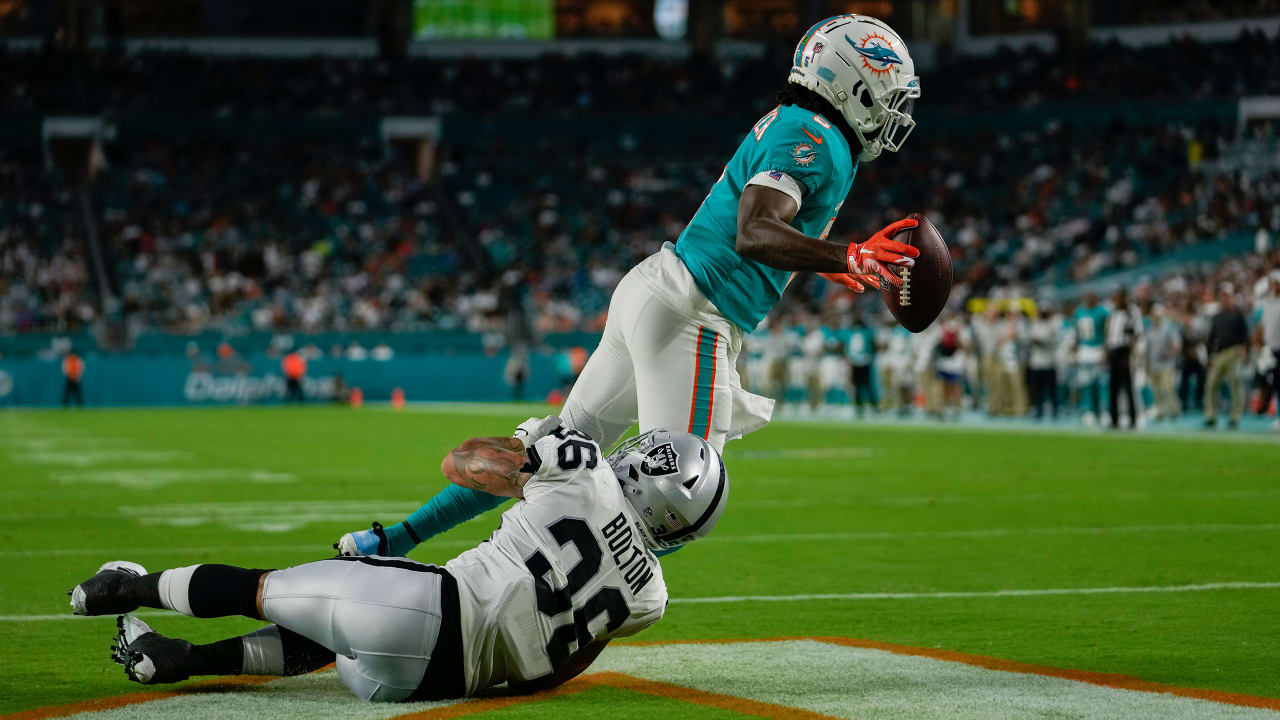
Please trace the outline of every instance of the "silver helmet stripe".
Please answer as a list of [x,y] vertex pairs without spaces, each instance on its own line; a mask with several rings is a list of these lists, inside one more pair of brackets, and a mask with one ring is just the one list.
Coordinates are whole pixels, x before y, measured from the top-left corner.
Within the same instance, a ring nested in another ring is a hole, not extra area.
[[706,510],[694,523],[677,531],[670,532],[656,538],[661,542],[666,542],[677,539],[680,537],[695,533],[708,522],[718,507],[726,486],[727,476],[722,458],[720,463],[720,469],[717,488]]

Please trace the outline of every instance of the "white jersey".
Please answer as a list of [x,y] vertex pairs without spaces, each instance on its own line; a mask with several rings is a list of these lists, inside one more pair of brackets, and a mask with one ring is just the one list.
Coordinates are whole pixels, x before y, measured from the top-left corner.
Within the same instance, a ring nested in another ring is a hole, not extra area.
[[503,514],[500,526],[489,539],[445,564],[458,584],[467,694],[511,680],[531,680],[553,673],[577,650],[595,641],[631,635],[660,620],[667,604],[667,591],[657,559],[644,545],[637,527],[640,521],[596,443],[574,430],[560,429],[536,442],[529,451],[533,474],[524,487],[524,498]]

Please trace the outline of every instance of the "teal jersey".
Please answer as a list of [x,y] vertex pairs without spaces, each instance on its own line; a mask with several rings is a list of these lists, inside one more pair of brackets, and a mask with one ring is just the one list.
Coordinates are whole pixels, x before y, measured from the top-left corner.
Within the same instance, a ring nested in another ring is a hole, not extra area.
[[674,250],[687,267],[700,291],[725,317],[747,332],[752,330],[780,299],[791,274],[738,255],[736,248],[738,202],[748,182],[763,172],[776,181],[786,174],[802,185],[802,201],[791,226],[811,237],[825,238],[853,183],[856,165],[845,137],[822,116],[796,106],[779,106],[764,116],[749,132],[691,221],[679,237]]
[[862,366],[869,365],[874,361],[876,353],[876,335],[874,329],[864,326],[858,326],[852,330],[846,346],[848,360],[855,366]]
[[1077,341],[1080,345],[1087,346],[1100,347],[1104,344],[1105,336],[1105,328],[1108,311],[1100,305],[1087,309],[1083,307],[1077,308],[1075,315],[1075,327],[1077,335]]

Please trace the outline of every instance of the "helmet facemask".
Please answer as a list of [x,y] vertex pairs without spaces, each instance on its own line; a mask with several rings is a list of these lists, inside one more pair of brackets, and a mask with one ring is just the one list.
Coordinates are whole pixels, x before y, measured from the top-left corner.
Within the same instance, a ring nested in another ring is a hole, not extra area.
[[855,94],[837,106],[864,147],[859,154],[859,161],[869,161],[878,156],[882,150],[897,152],[915,127],[915,122],[912,116],[915,101],[920,95],[919,82],[914,77],[905,84],[895,85],[877,92],[875,85],[870,82],[864,69],[855,65],[853,69],[862,80],[855,85]]

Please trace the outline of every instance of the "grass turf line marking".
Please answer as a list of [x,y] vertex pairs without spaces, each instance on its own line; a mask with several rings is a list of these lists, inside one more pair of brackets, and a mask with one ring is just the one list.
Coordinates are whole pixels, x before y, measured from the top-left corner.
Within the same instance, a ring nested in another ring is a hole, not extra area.
[[[767,718],[829,719],[815,707],[838,709],[839,716],[884,715],[891,708],[881,705],[885,694],[896,696],[905,689],[898,686],[904,677],[921,681],[937,676],[944,683],[957,672],[936,670],[949,664],[976,668],[968,672],[972,689],[985,690],[994,699],[1031,701],[1032,705],[1018,704],[984,705],[986,715],[999,714],[998,709],[1026,714],[1043,704],[1041,715],[1060,691],[1042,683],[1066,681],[1083,689],[1072,692],[1081,705],[1074,707],[1088,717],[1128,710],[1123,716],[1161,716],[1161,708],[1179,717],[1259,717],[1248,712],[1280,710],[1280,699],[1213,690],[1168,685],[1125,675],[1043,666],[937,648],[906,646],[870,640],[821,636],[703,640],[622,642],[605,654],[597,670],[550,691],[526,696],[502,695],[501,691],[478,699],[384,715],[387,720],[443,720],[468,716],[606,686]],[[734,686],[718,687],[716,680],[686,681],[651,674],[655,659],[664,670],[673,667],[669,658],[639,655],[666,648],[684,658],[702,658],[718,664],[737,656],[732,651],[735,647],[763,660],[791,657],[783,666],[793,666],[802,655],[815,656],[810,647],[847,648],[855,652],[883,653],[894,661],[881,661],[865,654],[860,662],[867,667],[886,668],[881,674],[872,673],[871,681],[881,688],[847,688],[846,701],[858,705],[831,705],[831,693],[845,686],[836,685],[808,688],[788,685],[782,696],[747,692],[747,696],[720,692]],[[41,720],[87,710],[107,711],[106,718],[122,718],[122,708],[181,695],[198,697],[204,692],[237,689],[217,680],[209,686],[189,686],[173,692],[135,693],[122,697],[41,708],[0,716],[0,720]],[[297,688],[285,691],[289,678],[235,678],[253,684],[276,680],[287,683],[274,698],[271,693],[258,695],[254,703],[267,717],[282,711],[280,705],[296,697]],[[953,717],[956,711],[965,709],[949,700],[933,698],[914,717]],[[345,696],[332,672],[308,676],[325,683],[327,693],[337,692],[347,698],[353,711],[372,707]],[[152,708],[139,707],[127,717],[163,717],[186,708],[162,703]],[[902,664],[916,657],[939,666]],[[983,669],[997,674],[985,680],[971,674]],[[329,708],[334,718],[343,718],[341,703]],[[777,704],[780,699],[806,704],[808,708]],[[1002,679],[1018,675],[1042,678],[1038,681]],[[1217,704],[1218,710],[1212,705],[1169,705],[1188,701]],[[937,687],[934,695],[948,693],[947,687]],[[1112,696],[1080,693],[1117,693]],[[1174,697],[1155,701],[1161,695]]]
[[297,476],[292,473],[274,472],[264,469],[204,468],[145,468],[122,469],[75,472],[51,472],[51,479],[60,484],[106,484],[135,489],[153,489],[169,485],[196,482],[209,482],[224,481],[274,484],[296,482]]
[[[1026,535],[1095,535],[1173,532],[1280,532],[1280,522],[1254,524],[1201,524],[1097,527],[999,528],[949,531],[871,531],[836,533],[803,533],[755,534],[711,536],[700,541],[723,543],[825,542],[837,540],[887,540],[926,537],[957,538],[1007,537]],[[216,553],[220,552],[303,553],[314,554],[328,552],[321,544],[300,545],[236,545],[148,548],[143,553],[148,556]],[[126,555],[139,553],[136,547],[110,549],[98,547],[94,548],[68,548],[41,550],[0,550],[0,558]],[[429,541],[431,548],[473,548],[477,540],[433,539]]]
[[[1255,524],[1201,524],[1097,527],[1000,528],[948,531],[871,531],[836,533],[799,533],[724,535],[705,538],[700,542],[733,543],[826,542],[838,540],[886,540],[927,537],[958,538],[1007,537],[1026,535],[1086,535],[1135,534],[1170,532],[1280,532],[1280,523]],[[321,544],[300,545],[235,545],[180,547],[169,546],[145,549],[146,556],[215,553],[219,552],[302,553],[312,554],[328,552]],[[40,550],[0,550],[0,558],[127,555],[140,552],[135,548],[67,548]],[[431,539],[429,543],[431,548],[473,548],[476,540]],[[181,524],[178,518],[171,524]]]
[[[863,494],[818,499],[806,498],[777,498],[737,501],[735,505],[755,508],[822,507],[833,505],[864,505],[925,506],[939,504],[1030,502],[1058,501],[1075,502],[1134,500],[1138,501],[1155,499],[1236,500],[1259,498],[1272,498],[1280,496],[1280,488],[1194,491],[1129,491],[1102,493],[945,494],[919,495],[885,495]],[[774,478],[781,481],[787,478]]]
[[10,458],[13,462],[21,464],[54,465],[84,467],[112,462],[170,462],[193,459],[193,455],[187,451],[171,450],[127,450],[68,451],[16,451],[10,453]]
[[1106,673],[1033,664],[939,648],[902,645],[871,640],[833,636],[786,636],[770,638],[705,639],[620,642],[618,647],[790,642],[806,640],[849,647],[879,650],[891,653],[960,663],[997,671],[1053,677],[1113,689],[1165,694],[1226,704],[1280,711],[1280,699],[1216,690],[1170,685],[1118,673]]
[[827,430],[843,430],[852,424],[862,431],[879,431],[897,433],[914,430],[952,433],[965,432],[1004,436],[1019,434],[1077,437],[1083,439],[1105,439],[1109,441],[1186,441],[1219,444],[1251,444],[1280,445],[1280,435],[1264,429],[1223,432],[1192,430],[1145,430],[1134,433],[1114,432],[1104,427],[1087,428],[1081,425],[1063,425],[1052,427],[1016,422],[1009,423],[977,419],[960,423],[914,419],[897,423],[881,420],[871,423],[831,418],[821,420],[806,418],[773,418],[769,424],[796,426],[807,426]]
[[[1240,581],[1167,586],[1124,586],[1081,588],[1017,589],[986,591],[892,592],[728,596],[710,597],[676,597],[668,599],[670,604],[724,604],[754,602],[782,602],[838,600],[960,599],[998,597],[1018,597],[1196,592],[1224,590],[1258,590],[1280,589],[1280,582],[1250,582]],[[30,622],[86,620],[91,618],[67,614],[0,615],[0,622]],[[173,614],[166,610],[134,612],[139,615]]]
[[1168,532],[1280,531],[1280,523],[1262,523],[1258,524],[1212,524],[1076,527],[1009,528],[997,528],[966,530],[920,531],[869,531],[834,533],[795,533],[711,536],[702,542],[743,543],[796,542],[851,540],[890,540],[902,538],[922,538],[926,537],[955,538],[1012,537],[1026,535],[1085,535],[1136,534]]
[[798,459],[805,460],[822,459],[870,458],[882,453],[879,449],[864,447],[836,447],[832,448],[789,448],[770,450],[748,450],[729,453],[728,461],[745,460]]
[[1220,582],[1169,586],[1125,586],[1082,588],[1015,589],[987,591],[893,592],[734,596],[669,598],[670,604],[719,604],[753,602],[781,602],[835,600],[951,599],[1001,597],[1026,597],[1072,595],[1202,592],[1207,591],[1247,589],[1280,589],[1280,582]]
[[70,703],[63,705],[42,707],[0,716],[0,720],[42,720],[89,712],[99,712],[194,693],[208,693],[233,691],[242,687],[266,683],[277,678],[262,676],[228,676],[209,681],[197,683],[170,691],[144,691]]

